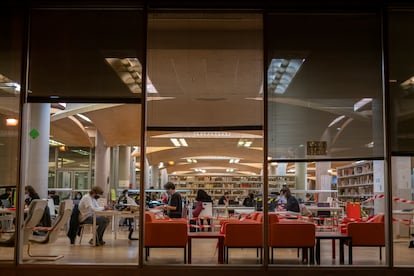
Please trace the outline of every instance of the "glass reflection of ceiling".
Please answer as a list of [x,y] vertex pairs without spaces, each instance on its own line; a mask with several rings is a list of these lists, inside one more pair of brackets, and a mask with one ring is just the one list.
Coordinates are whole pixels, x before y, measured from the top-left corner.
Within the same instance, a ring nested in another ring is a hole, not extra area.
[[301,67],[305,60],[306,59],[272,59],[271,63],[268,70],[268,89],[276,94],[284,94],[295,76]]

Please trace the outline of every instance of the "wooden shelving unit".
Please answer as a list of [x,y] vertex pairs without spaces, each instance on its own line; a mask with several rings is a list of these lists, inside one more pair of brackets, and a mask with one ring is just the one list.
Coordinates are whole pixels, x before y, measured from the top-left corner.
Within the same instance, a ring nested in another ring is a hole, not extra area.
[[[217,201],[225,192],[229,192],[229,199],[241,202],[250,193],[258,194],[262,192],[262,187],[263,183],[262,176],[230,175],[169,175],[168,179],[175,184],[177,189],[185,189],[189,190],[188,197],[190,201],[195,199],[198,190],[203,189],[212,197],[213,201]],[[291,189],[295,188],[295,175],[287,175],[285,176],[269,176],[269,186],[270,192],[275,191],[279,191],[283,185],[287,185]]]
[[[338,188],[338,199],[345,202],[360,202],[366,200],[374,195],[374,178],[373,161],[364,161],[362,162],[356,162],[346,166],[339,167],[337,168]],[[362,206],[368,214],[371,213],[374,206],[372,202]]]

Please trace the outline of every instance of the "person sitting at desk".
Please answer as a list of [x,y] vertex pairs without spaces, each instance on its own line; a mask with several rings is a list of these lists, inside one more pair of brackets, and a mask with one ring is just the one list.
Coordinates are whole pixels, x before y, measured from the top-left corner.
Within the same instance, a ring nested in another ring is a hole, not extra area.
[[219,198],[218,204],[221,205],[228,205],[229,201],[228,198],[229,192],[225,192],[223,196]]
[[[79,222],[82,224],[93,224],[93,211],[102,211],[108,208],[99,206],[97,201],[103,193],[102,187],[94,186],[89,192],[89,193],[83,196],[79,203]],[[96,216],[96,223],[97,227],[96,232],[96,246],[104,245],[103,236],[106,228],[109,222],[109,218],[102,216]],[[88,242],[91,244],[94,244],[92,239]]]
[[[201,189],[197,191],[196,202],[194,210],[193,209],[192,214],[194,218],[198,218],[203,209],[203,202],[212,202],[212,201],[211,197],[207,194],[207,192]],[[210,233],[211,229],[211,219],[209,218],[207,218],[207,223],[209,226],[208,230]],[[203,224],[204,226],[204,219],[202,218],[199,219],[201,227]],[[205,228],[201,228],[202,232],[204,229]]]
[[[0,205],[1,205],[6,208],[11,207],[12,201],[12,189],[10,188],[6,188],[5,193],[1,195],[0,196]],[[3,199],[7,204],[7,200],[8,202],[7,206],[4,206],[6,204],[3,204]]]
[[280,201],[278,208],[279,210],[283,210],[285,209],[287,211],[295,212],[299,213],[300,211],[299,203],[295,197],[291,195],[291,192],[289,188],[287,187],[283,187],[280,191],[280,197],[279,201]]

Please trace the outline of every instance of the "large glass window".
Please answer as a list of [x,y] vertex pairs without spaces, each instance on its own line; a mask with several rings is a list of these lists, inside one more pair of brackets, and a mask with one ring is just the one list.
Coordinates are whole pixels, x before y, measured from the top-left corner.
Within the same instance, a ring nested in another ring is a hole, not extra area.
[[414,24],[412,12],[391,12],[389,18],[389,81],[389,89],[391,112],[391,122],[390,126],[392,147],[392,187],[393,203],[392,210],[393,218],[394,264],[398,266],[413,266],[413,260],[411,251],[414,246],[413,207],[414,172],[413,159],[414,152],[413,135],[413,119],[412,115],[414,105],[412,93],[413,93],[413,72],[412,68],[413,62],[410,56],[414,54],[412,48],[414,45],[413,41],[406,39],[401,33],[410,29]]
[[[32,10],[30,29],[30,68],[28,101],[24,107],[28,118],[24,138],[24,183],[33,187],[42,203],[26,201],[28,212],[24,224],[50,226],[56,231],[47,231],[25,228],[22,243],[28,244],[32,256],[26,256],[26,252],[21,252],[22,262],[48,261],[60,264],[82,263],[87,264],[138,264],[139,201],[133,198],[133,191],[140,185],[136,181],[136,173],[139,169],[132,154],[135,147],[140,145],[142,79],[144,59],[144,25],[142,11],[137,9],[84,9],[57,10]],[[30,221],[36,219],[34,206],[40,206],[46,198],[49,211],[43,211],[41,221]],[[40,258],[39,255],[56,255],[62,254],[57,259],[50,256]],[[67,222],[67,227],[61,227]]]
[[0,21],[3,31],[0,47],[0,201],[0,261],[10,261],[14,259],[15,233],[16,227],[15,223],[16,205],[16,190],[18,179],[19,153],[20,104],[20,87],[21,51],[23,32],[21,14],[12,9],[2,8],[0,12]]
[[[147,95],[148,117],[146,155],[151,179],[146,184],[147,194],[157,200],[149,204],[145,219],[145,252],[147,264],[183,264],[185,259],[185,246],[188,246],[188,264],[221,264],[256,265],[260,263],[260,253],[263,242],[261,216],[252,217],[242,225],[240,219],[251,215],[255,210],[252,202],[247,202],[246,198],[254,198],[262,196],[263,133],[262,82],[263,78],[262,37],[262,16],[254,14],[205,13],[154,13],[149,15],[148,52],[148,77],[153,85]],[[175,193],[170,189],[166,195],[164,185],[170,181],[175,187]],[[177,194],[181,195],[181,201],[176,200]],[[160,238],[152,233],[162,233]]]
[[[316,263],[322,265],[385,265],[384,249],[385,244],[384,205],[383,197],[386,184],[384,180],[383,103],[381,80],[381,41],[379,17],[373,14],[270,14],[267,19],[268,25],[266,36],[268,41],[267,64],[269,193],[276,202],[274,208],[279,218],[284,221],[286,229],[284,243],[280,240],[283,229],[281,225],[270,222],[269,245],[276,248],[275,264],[286,264],[297,263],[296,250],[280,249],[286,247],[294,248],[315,243]],[[372,241],[354,234],[354,221],[361,221],[356,227],[367,227],[358,231],[369,237],[374,230],[379,235]],[[334,245],[339,245],[340,258],[335,258],[336,250]],[[286,219],[290,218],[300,222],[299,226]],[[379,224],[367,224],[374,220],[379,220]],[[303,251],[302,260],[309,260]],[[300,232],[303,239],[296,239]],[[280,257],[284,250],[287,254]]]

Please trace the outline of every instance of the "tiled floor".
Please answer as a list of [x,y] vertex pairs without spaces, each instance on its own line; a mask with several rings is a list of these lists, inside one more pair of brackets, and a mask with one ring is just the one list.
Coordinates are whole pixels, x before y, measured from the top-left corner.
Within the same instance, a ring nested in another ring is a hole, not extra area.
[[[63,233],[56,243],[49,245],[33,245],[33,254],[63,254],[65,257],[55,262],[58,264],[85,264],[89,263],[110,264],[137,264],[138,260],[138,241],[131,241],[127,239],[127,231],[119,233],[116,240],[113,239],[113,235],[109,233],[105,235],[106,245],[99,247],[93,247],[87,243],[92,235],[86,233],[81,244],[70,245],[69,240]],[[192,264],[197,265],[217,265],[217,259],[216,240],[207,240],[197,239],[193,241],[192,256]],[[148,265],[171,264],[183,264],[183,249],[173,249],[158,248],[151,249]],[[379,260],[379,248],[354,248],[353,253],[353,264],[364,266],[379,266],[386,265],[386,253],[383,247],[383,261]],[[395,265],[411,266],[414,265],[414,249],[408,248],[408,240],[401,240],[394,244],[394,253]],[[259,260],[256,256],[256,249],[230,249],[230,255],[229,264],[237,265],[241,264],[246,265],[259,265]],[[301,264],[301,258],[297,257],[297,249],[275,249],[275,265],[292,265],[305,266],[308,264]],[[339,265],[338,246],[337,247],[336,259],[332,259],[331,250],[331,241],[324,239],[321,243],[321,266],[335,266]],[[13,248],[0,247],[0,260],[11,260],[13,256]],[[345,249],[345,263],[348,264],[347,253],[347,246]]]

